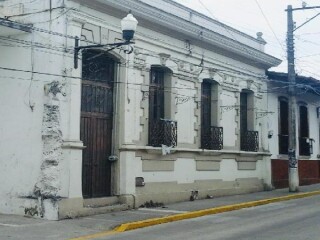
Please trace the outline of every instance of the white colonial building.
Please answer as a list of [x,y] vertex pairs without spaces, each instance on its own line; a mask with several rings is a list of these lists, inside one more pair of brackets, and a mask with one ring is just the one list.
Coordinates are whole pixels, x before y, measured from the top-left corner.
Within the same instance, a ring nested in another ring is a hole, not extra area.
[[[296,75],[296,83],[295,87],[296,97],[296,115],[295,119],[296,125],[296,153],[298,161],[299,179],[300,185],[306,185],[320,182],[320,153],[319,144],[320,140],[319,136],[320,98],[320,91],[319,90],[320,84],[319,80],[313,78]],[[288,111],[289,113],[288,96],[287,92],[289,84],[287,73],[269,72],[267,74],[269,78],[268,85],[268,106],[269,112],[268,116],[269,142],[272,165],[272,183],[274,187],[279,188],[288,187],[288,149],[289,131],[288,126],[289,120]]]
[[[261,190],[271,187],[271,163],[268,143],[266,78],[265,71],[271,67],[278,65],[280,61],[264,52],[265,41],[260,33],[254,38],[169,0],[144,1],[128,0],[56,0],[48,1],[6,0],[0,2],[0,136],[0,181],[0,213],[23,214],[53,219],[96,213],[116,208],[133,208],[150,201],[164,203],[214,196],[236,194]],[[122,35],[120,25],[121,20],[130,10],[139,23],[135,34],[132,54],[125,54],[132,49],[128,46],[112,49],[100,45],[122,42]],[[75,68],[74,54],[76,37],[80,38],[80,46],[99,45],[101,46],[79,51],[79,67]]]

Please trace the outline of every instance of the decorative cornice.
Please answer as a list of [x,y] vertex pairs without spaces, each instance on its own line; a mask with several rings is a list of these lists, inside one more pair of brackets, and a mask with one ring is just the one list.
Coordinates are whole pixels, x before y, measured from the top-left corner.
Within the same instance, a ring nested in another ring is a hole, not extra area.
[[[201,34],[201,41],[212,46],[223,50],[224,51],[247,59],[251,65],[256,65],[264,68],[268,68],[279,65],[282,61],[274,57],[252,47],[239,42],[231,38],[229,38],[218,33],[191,22],[187,20],[154,7],[137,0],[94,0],[90,1],[74,0],[74,1],[82,3],[94,8],[97,3],[115,8],[119,11],[127,11],[131,10],[140,22],[146,21],[158,26],[181,33],[191,38],[199,40]],[[251,37],[247,37],[249,42],[253,41]],[[237,35],[239,33],[233,32]]]
[[[173,11],[177,8],[184,11],[185,15],[188,15],[188,18],[185,17],[184,19],[192,21],[193,17],[198,17],[199,19],[204,20],[209,23],[213,24],[226,30],[226,32],[231,32],[251,40],[252,41],[260,44],[265,45],[266,43],[261,37],[262,36],[260,32],[256,34],[260,36],[260,37],[254,38],[254,37],[229,26],[223,23],[213,19],[205,15],[190,8],[172,0],[159,0],[167,3],[174,7],[170,9],[174,10]],[[153,6],[159,6],[158,1],[154,0],[152,2],[149,0],[139,0],[146,3],[150,5],[153,3]]]

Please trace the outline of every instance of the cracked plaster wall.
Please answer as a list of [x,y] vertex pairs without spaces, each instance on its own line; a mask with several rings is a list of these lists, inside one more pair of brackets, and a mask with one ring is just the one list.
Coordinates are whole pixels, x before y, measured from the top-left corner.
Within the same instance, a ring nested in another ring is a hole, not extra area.
[[[41,217],[45,217],[51,219],[57,219],[58,209],[57,200],[60,198],[59,193],[61,186],[60,179],[61,169],[60,165],[63,160],[62,153],[62,146],[63,142],[60,121],[60,110],[59,101],[57,94],[65,95],[62,91],[63,85],[57,81],[53,81],[45,86],[46,99],[43,110],[42,135],[43,146],[41,167],[40,168],[40,174],[37,182],[34,188],[34,194],[38,199],[38,207]],[[50,201],[45,201],[46,200],[52,200]]]

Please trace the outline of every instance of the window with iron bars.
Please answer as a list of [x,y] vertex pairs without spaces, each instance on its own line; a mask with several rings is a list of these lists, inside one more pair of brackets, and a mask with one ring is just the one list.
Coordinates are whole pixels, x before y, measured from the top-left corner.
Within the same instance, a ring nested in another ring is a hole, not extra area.
[[308,112],[308,108],[306,104],[300,104],[299,109],[299,155],[308,156],[310,156],[310,150],[312,146],[312,141],[310,141],[309,136],[309,129]]
[[288,149],[289,145],[288,140],[289,142],[288,131],[288,99],[284,97],[280,97],[279,100],[279,145],[279,154],[288,154]]
[[218,84],[214,81],[210,79],[204,79],[202,83],[201,96],[201,149],[220,150],[223,148],[223,127],[212,126],[217,124],[218,120],[218,108],[217,104],[218,98]]
[[165,118],[166,107],[170,107],[165,105],[165,97],[167,96],[168,92],[165,91],[165,87],[166,75],[170,73],[164,68],[158,67],[152,67],[150,73],[149,101],[149,132],[148,145],[155,147],[161,147],[161,145],[165,145],[171,147],[177,146],[177,122],[171,119]]
[[254,127],[253,116],[254,116],[253,112],[254,108],[253,99],[254,96],[252,91],[247,90],[243,90],[240,94],[240,150],[245,151],[257,152],[259,149],[259,136],[258,131],[247,130]]

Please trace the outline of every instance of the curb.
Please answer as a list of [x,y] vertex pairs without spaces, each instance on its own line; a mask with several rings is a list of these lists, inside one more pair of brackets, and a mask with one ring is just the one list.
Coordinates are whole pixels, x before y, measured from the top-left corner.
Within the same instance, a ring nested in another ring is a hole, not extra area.
[[247,202],[236,204],[218,207],[202,210],[195,211],[179,214],[158,218],[147,219],[147,220],[133,222],[122,224],[114,230],[112,230],[119,233],[136,229],[167,223],[182,220],[200,217],[202,216],[215,214],[232,211],[256,206],[265,205],[271,203],[284,201],[308,197],[316,195],[320,195],[320,191],[314,191],[312,192],[302,193],[283,196],[281,197],[272,198],[260,200]]
[[264,205],[272,203],[290,200],[303,198],[318,195],[320,195],[320,191],[313,191],[311,192],[301,193],[266,199],[235,204],[211,208],[203,210],[194,211],[178,214],[168,216],[159,218],[154,218],[141,221],[131,222],[123,224],[113,230],[103,231],[98,233],[70,239],[73,240],[84,240],[96,238],[100,238],[106,236],[118,234],[123,232],[146,227],[167,223],[183,220],[195,218],[203,216],[210,215],[242,209],[252,207]]

